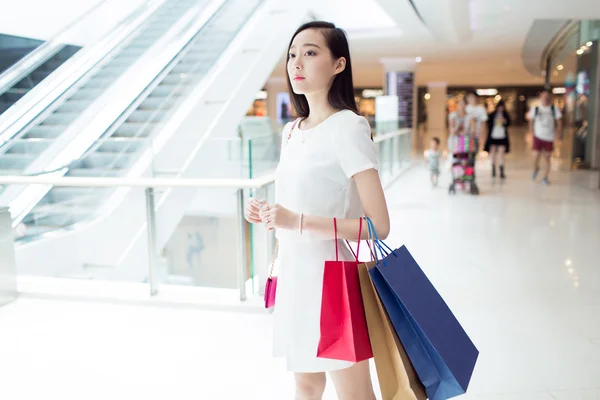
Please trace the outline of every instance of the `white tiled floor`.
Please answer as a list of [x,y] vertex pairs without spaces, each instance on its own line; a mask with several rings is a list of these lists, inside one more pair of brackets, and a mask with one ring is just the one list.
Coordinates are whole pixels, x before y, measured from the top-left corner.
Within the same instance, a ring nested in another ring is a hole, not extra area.
[[[584,172],[555,172],[553,186],[545,187],[530,181],[529,161],[518,138],[508,165],[509,180],[503,184],[491,180],[485,158],[478,165],[482,194],[478,198],[460,193],[451,197],[446,192],[447,175],[441,188],[431,189],[424,167],[414,167],[388,191],[394,229],[388,243],[395,245],[406,244],[470,334],[481,353],[467,399],[496,400],[600,400],[600,191],[591,188],[598,175]],[[217,312],[190,309],[109,304],[100,302],[74,302],[24,298],[0,310],[0,399],[15,400],[53,398],[64,400],[97,399],[293,399],[293,382],[280,361],[270,358],[270,314]],[[325,399],[336,399],[330,384]]]

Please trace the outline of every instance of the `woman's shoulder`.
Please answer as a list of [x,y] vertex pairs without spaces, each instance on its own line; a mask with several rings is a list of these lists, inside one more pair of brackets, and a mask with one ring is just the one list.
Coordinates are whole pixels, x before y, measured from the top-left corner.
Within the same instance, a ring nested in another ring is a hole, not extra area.
[[368,122],[366,118],[362,116],[355,113],[354,111],[346,109],[347,110],[342,110],[333,115],[335,116],[339,124],[359,125],[363,124],[361,125],[367,124],[368,126]]
[[369,137],[371,134],[371,127],[367,119],[351,110],[342,110],[335,114],[332,119],[333,124],[336,128],[331,131],[342,134],[346,134],[349,132],[368,133]]

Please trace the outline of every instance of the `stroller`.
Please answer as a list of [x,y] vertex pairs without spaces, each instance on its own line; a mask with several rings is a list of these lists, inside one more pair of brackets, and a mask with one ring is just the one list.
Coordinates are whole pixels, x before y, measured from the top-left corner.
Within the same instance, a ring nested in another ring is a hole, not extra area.
[[451,171],[452,177],[452,182],[449,188],[449,194],[456,194],[456,186],[461,186],[462,190],[468,187],[471,194],[475,195],[479,195],[479,189],[475,181],[475,161],[479,145],[477,137],[472,135],[455,135],[449,138],[449,151],[453,154]]

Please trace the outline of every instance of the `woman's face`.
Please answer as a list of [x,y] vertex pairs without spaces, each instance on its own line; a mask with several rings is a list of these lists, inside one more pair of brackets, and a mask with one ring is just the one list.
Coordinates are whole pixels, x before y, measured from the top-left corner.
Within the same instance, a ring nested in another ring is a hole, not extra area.
[[457,110],[461,111],[465,111],[466,107],[465,101],[461,99],[462,100],[458,100],[457,105]]
[[499,113],[503,113],[504,111],[504,107],[503,105],[499,105],[497,108],[497,112]]
[[318,29],[306,29],[298,34],[294,39],[288,53],[287,71],[294,93],[304,95],[323,91],[328,92],[335,76],[344,70],[346,61],[343,57],[338,60],[334,60],[323,35]]

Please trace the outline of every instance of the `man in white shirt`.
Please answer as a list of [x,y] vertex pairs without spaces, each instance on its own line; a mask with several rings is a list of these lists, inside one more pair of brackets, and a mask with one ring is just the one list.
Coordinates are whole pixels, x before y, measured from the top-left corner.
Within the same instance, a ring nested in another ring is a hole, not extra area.
[[562,139],[562,114],[559,108],[551,104],[550,92],[546,89],[540,93],[540,104],[530,110],[528,115],[530,132],[533,132],[533,145],[534,167],[532,178],[536,179],[540,169],[540,159],[543,158],[545,162],[543,183],[549,185],[550,161],[554,147],[553,143],[555,138]]
[[470,118],[476,122],[474,124],[475,128],[475,132],[468,132],[468,134],[472,134],[479,138],[483,132],[483,128],[486,124],[485,123],[488,119],[488,115],[484,106],[479,104],[478,95],[474,92],[468,92],[467,97],[468,104],[466,107],[466,111]]

